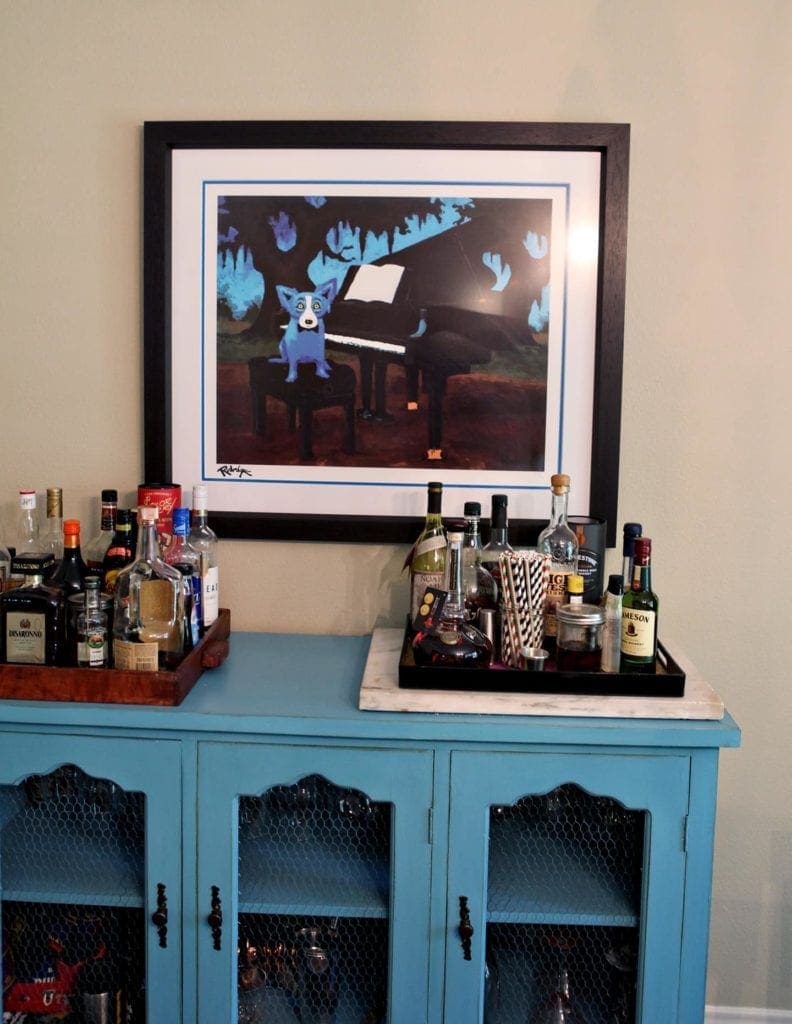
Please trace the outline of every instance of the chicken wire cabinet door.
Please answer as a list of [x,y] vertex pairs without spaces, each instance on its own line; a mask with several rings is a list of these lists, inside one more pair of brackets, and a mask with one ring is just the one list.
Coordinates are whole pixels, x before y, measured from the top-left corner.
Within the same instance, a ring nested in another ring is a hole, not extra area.
[[199,927],[199,1020],[204,1024],[221,1020],[249,1024],[417,1024],[426,1020],[430,866],[429,814],[432,803],[432,754],[428,752],[309,746],[205,743],[199,749],[198,899],[205,915]]
[[666,1024],[677,1020],[685,871],[684,828],[688,809],[689,759],[681,757],[505,753],[494,756],[472,752],[455,752],[452,757],[445,1023],[454,1024]]
[[170,1024],[179,1019],[181,996],[181,764],[179,743],[53,735],[10,733],[0,739],[0,907],[4,974],[3,1011],[10,1021],[83,1020],[99,1003],[125,1024]]

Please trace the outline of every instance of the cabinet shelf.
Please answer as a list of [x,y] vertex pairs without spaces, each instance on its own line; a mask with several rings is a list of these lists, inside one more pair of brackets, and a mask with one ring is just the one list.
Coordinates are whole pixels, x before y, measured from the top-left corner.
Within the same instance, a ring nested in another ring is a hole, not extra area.
[[17,901],[93,905],[136,908],[144,906],[142,850],[139,858],[127,851],[122,855],[115,851],[110,856],[106,846],[94,837],[81,836],[77,829],[50,824],[46,830],[27,830],[24,843],[15,842],[2,847],[2,882],[4,899]]
[[523,834],[520,843],[500,844],[492,849],[489,865],[489,890],[487,919],[494,923],[544,923],[632,927],[638,924],[638,889],[630,864],[614,865],[597,846],[585,847],[547,836],[527,837]]
[[304,841],[288,840],[274,841],[263,838],[240,841],[240,913],[256,913],[374,918],[385,918],[388,914],[389,869],[387,859],[362,860],[350,850],[330,850],[309,834]]

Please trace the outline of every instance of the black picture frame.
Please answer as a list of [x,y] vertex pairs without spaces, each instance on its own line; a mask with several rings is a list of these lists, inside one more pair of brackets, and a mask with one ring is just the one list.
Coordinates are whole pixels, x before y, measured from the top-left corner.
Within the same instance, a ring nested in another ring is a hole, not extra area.
[[[599,225],[589,513],[607,519],[607,546],[615,545],[619,470],[630,128],[627,124],[593,123],[344,121],[146,121],[143,131],[143,188],[144,470],[146,483],[170,481],[173,446],[171,352],[171,163],[175,150],[256,149],[342,149],[458,150],[590,152],[600,156]],[[423,516],[374,516],[271,513],[212,509],[211,520],[218,533],[226,538],[389,543],[411,543]],[[510,536],[516,545],[532,544],[544,521],[510,519]],[[442,466],[435,475],[442,480]]]

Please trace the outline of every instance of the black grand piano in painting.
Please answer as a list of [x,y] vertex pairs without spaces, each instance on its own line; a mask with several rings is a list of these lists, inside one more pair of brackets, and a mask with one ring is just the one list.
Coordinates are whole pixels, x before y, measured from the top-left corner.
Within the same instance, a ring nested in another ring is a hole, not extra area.
[[[494,273],[481,258],[498,227],[489,217],[478,219],[350,273],[325,322],[326,348],[358,355],[362,402],[359,416],[385,421],[392,418],[386,406],[386,380],[389,366],[404,368],[408,409],[417,410],[424,396],[428,412],[426,457],[442,460],[443,430],[443,402],[449,379],[487,365],[498,354],[517,354],[537,344],[536,335],[527,322],[532,302],[541,298],[542,277],[526,275],[510,289],[493,289]],[[385,299],[378,297],[378,276],[382,276]],[[501,203],[499,215],[507,213]]]

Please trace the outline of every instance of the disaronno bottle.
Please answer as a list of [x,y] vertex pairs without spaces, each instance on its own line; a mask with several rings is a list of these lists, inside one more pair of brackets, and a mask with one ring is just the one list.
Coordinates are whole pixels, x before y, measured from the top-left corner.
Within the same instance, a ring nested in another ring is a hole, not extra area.
[[142,506],[139,510],[139,535],[136,559],[117,575],[114,600],[113,649],[115,668],[155,671],[159,668],[173,668],[180,661],[183,651],[184,610],[182,575],[161,558],[157,528],[158,510],[155,506]]
[[12,561],[12,573],[24,577],[21,585],[0,594],[0,661],[15,664],[61,665],[66,663],[65,607],[61,591],[44,583],[44,578],[51,569],[54,560],[51,553],[31,553],[14,557]]
[[656,669],[658,599],[651,586],[651,539],[639,536],[635,541],[633,576],[631,588],[622,597],[621,672],[655,673]]

